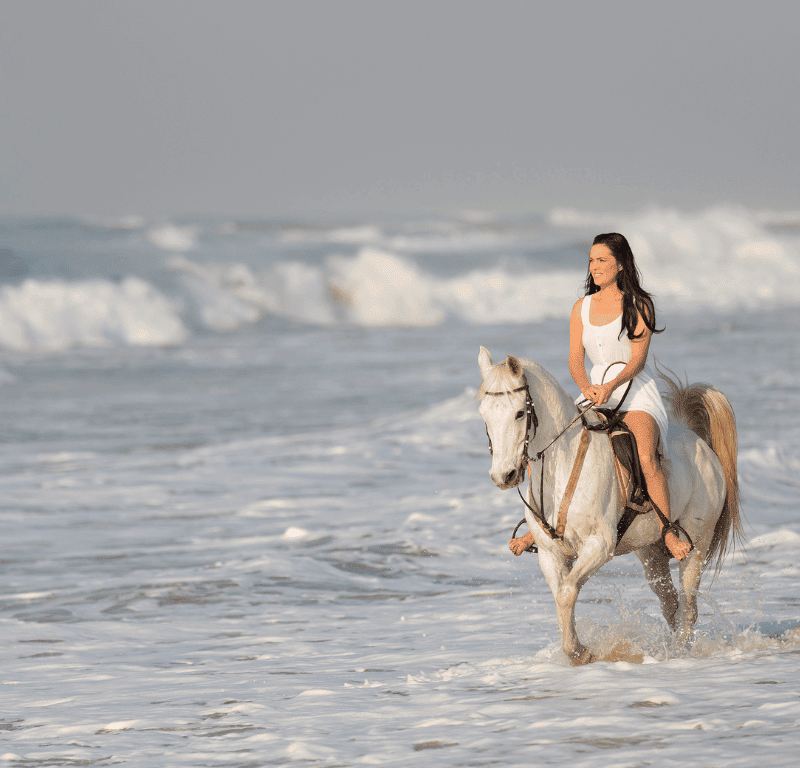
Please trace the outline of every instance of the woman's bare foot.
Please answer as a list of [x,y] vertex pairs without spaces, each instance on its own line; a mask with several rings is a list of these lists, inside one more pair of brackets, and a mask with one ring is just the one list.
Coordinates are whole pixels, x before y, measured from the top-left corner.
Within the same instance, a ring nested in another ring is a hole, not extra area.
[[682,561],[688,554],[690,550],[690,546],[689,543],[681,541],[672,531],[668,531],[664,538],[664,542],[670,552],[678,561]]
[[534,542],[533,534],[530,531],[522,537],[510,539],[510,549],[516,557],[518,556],[523,552],[527,550]]

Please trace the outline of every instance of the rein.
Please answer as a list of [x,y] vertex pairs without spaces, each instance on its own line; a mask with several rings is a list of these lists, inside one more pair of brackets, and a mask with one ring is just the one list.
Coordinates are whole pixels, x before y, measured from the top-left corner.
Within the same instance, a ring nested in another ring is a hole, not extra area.
[[[488,396],[500,396],[525,391],[526,417],[525,438],[520,462],[527,464],[529,479],[529,493],[532,485],[532,462],[541,461],[539,489],[539,510],[529,504],[517,486],[518,493],[525,506],[532,514],[546,534],[563,547],[567,513],[579,479],[589,444],[591,431],[604,431],[611,435],[611,430],[620,424],[621,418],[618,414],[631,388],[634,380],[630,380],[619,402],[613,409],[600,409],[605,421],[598,424],[588,425],[584,415],[595,406],[590,402],[582,409],[578,408],[578,413],[532,460],[528,454],[529,443],[536,438],[539,423],[527,380],[525,384],[512,390],[483,393]],[[544,458],[547,450],[580,419],[583,425],[580,442],[571,473],[560,504],[555,529],[544,517],[543,483],[544,469]],[[647,497],[647,501],[660,519],[662,526],[661,539],[663,543],[667,532],[673,532],[677,537],[679,533],[685,534],[691,550],[695,548],[689,535],[677,520],[671,522],[651,499]],[[628,501],[626,512],[642,513],[648,511],[645,507]],[[627,519],[624,514],[619,524],[626,522],[624,529],[618,528],[618,542],[634,518]],[[515,528],[511,538],[516,538],[519,527],[527,522],[524,517]],[[493,455],[492,441],[486,425],[486,432],[489,443],[489,452]],[[538,548],[534,541],[526,551],[537,553]],[[601,381],[616,362],[608,366],[603,374]],[[533,436],[529,434],[533,425]]]
[[[517,491],[526,508],[530,511],[547,535],[553,540],[563,542],[567,513],[578,482],[589,444],[591,431],[607,430],[615,424],[617,415],[631,388],[633,380],[630,380],[618,404],[610,413],[610,419],[606,424],[588,425],[584,415],[595,405],[589,402],[569,424],[564,427],[532,460],[528,456],[528,439],[535,439],[535,430],[532,438],[527,437],[530,426],[530,415],[532,411],[538,427],[538,423],[527,382],[523,386],[511,391],[485,394],[500,395],[525,390],[529,416],[522,458],[527,463],[529,479],[529,491],[532,484],[532,463],[540,460],[539,509],[535,509],[523,496],[518,486]],[[572,469],[558,512],[555,529],[544,517],[543,485],[545,452],[580,419],[583,425],[579,446]],[[524,518],[517,525],[511,538],[515,538],[520,525],[526,522]],[[525,551],[538,552],[538,548],[534,543]],[[613,363],[605,369],[601,382],[612,366],[617,363]],[[490,453],[492,453],[491,439],[489,437]]]

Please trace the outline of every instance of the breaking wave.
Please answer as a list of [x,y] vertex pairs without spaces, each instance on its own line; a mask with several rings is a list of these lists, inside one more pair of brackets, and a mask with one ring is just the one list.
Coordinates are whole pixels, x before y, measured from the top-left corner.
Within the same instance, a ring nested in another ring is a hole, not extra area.
[[574,297],[574,287],[581,282],[581,274],[573,271],[525,274],[517,279],[502,268],[476,270],[455,278],[443,279],[427,273],[410,259],[374,248],[362,248],[354,257],[331,256],[322,268],[294,262],[282,262],[257,275],[248,265],[202,266],[182,257],[172,258],[169,267],[180,274],[204,325],[216,331],[229,331],[272,314],[314,324],[346,323],[364,326],[427,326],[439,324],[453,318],[478,324],[536,320],[568,312]]
[[74,282],[25,280],[20,286],[7,285],[0,288],[0,348],[17,351],[58,351],[76,347],[97,347],[115,345],[158,346],[180,344],[189,335],[180,317],[180,305],[166,298],[146,282],[136,277],[127,277],[118,283],[102,279]]
[[[579,252],[588,251],[592,234],[613,229],[623,232],[631,242],[647,289],[655,295],[660,313],[767,308],[800,304],[800,227],[797,215],[719,207],[691,214],[656,208],[635,214],[587,213],[564,208],[551,211],[548,224],[494,222],[491,227],[469,221],[417,222],[400,229],[369,223],[353,227],[288,229],[276,240],[274,234],[208,225],[142,227],[141,220],[134,221],[157,260],[149,262],[151,270],[165,264],[170,275],[161,289],[176,295],[168,297],[138,276],[114,281],[108,275],[78,282],[56,281],[42,276],[0,288],[0,348],[16,350],[59,350],[76,346],[180,344],[188,335],[187,326],[228,333],[271,316],[313,325],[401,326],[424,327],[453,321],[475,324],[528,323],[551,317],[567,317],[586,279]],[[231,263],[222,263],[225,254],[234,254]]]
[[[567,316],[575,300],[580,296],[585,273],[572,267],[553,270],[538,269],[534,252],[523,266],[488,265],[494,257],[487,256],[487,266],[447,278],[431,274],[411,256],[421,246],[418,242],[413,250],[364,244],[353,256],[330,255],[320,267],[284,261],[258,273],[245,264],[202,266],[176,255],[169,264],[182,277],[205,327],[225,332],[272,314],[314,324],[348,323],[364,326],[430,326],[453,320],[479,324],[531,322],[554,316]],[[797,239],[772,233],[761,224],[758,215],[737,209],[714,208],[694,215],[658,209],[632,216],[585,214],[561,210],[551,213],[551,225],[569,228],[616,228],[628,235],[648,289],[657,296],[660,310],[678,311],[751,309],[799,303],[800,297],[800,249]],[[374,231],[353,233],[354,239],[374,237]]]

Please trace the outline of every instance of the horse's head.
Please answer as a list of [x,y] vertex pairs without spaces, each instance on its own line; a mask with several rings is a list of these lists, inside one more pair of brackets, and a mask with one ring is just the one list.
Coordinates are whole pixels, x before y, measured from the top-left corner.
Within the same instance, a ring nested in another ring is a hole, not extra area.
[[527,433],[531,423],[529,413],[527,380],[520,362],[514,356],[508,356],[505,362],[493,366],[490,353],[482,346],[478,360],[483,379],[479,394],[482,399],[479,411],[486,424],[492,454],[491,479],[502,490],[518,486],[524,479],[526,468],[526,447]]

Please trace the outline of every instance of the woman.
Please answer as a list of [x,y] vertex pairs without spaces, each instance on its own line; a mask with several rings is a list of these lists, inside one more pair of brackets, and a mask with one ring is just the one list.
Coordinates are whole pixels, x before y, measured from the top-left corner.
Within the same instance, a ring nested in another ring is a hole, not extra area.
[[[571,314],[569,369],[583,396],[583,402],[614,407],[623,395],[628,383],[633,383],[622,405],[623,419],[636,438],[640,461],[650,497],[666,517],[670,519],[669,492],[658,454],[667,455],[667,414],[653,378],[645,369],[651,336],[664,330],[656,330],[654,305],[650,294],[641,288],[638,270],[628,241],[622,234],[610,233],[596,236],[590,252],[585,296],[576,302]],[[689,544],[680,540],[671,530],[665,536],[665,545],[677,560],[683,560],[689,552]],[[588,378],[585,367],[585,356],[587,352],[593,365]]]

